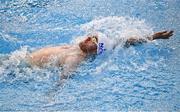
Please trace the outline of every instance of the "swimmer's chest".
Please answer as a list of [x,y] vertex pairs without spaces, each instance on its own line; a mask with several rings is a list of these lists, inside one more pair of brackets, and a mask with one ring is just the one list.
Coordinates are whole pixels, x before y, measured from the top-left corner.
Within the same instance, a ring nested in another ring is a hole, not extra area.
[[65,49],[64,49],[58,52],[58,54],[57,54],[59,58],[64,59],[68,57],[75,56],[77,57],[81,57],[82,56],[82,52],[80,51],[81,50],[75,47],[71,47],[73,48]]
[[83,60],[83,56],[80,54],[82,54],[80,50],[81,49],[79,49],[76,47],[50,47],[52,48],[47,48],[41,49],[38,51],[31,54],[32,62],[40,64],[43,64],[51,62],[52,60],[57,62],[61,64],[64,64],[66,59],[69,57],[78,57],[78,59]]
[[31,56],[31,57],[36,58],[40,58],[44,57],[48,58],[49,57],[54,57],[52,56],[57,57],[64,57],[70,55],[76,55],[80,53],[79,49],[77,47],[71,46],[58,46],[56,47],[52,47],[44,48],[32,53]]
[[82,55],[82,51],[78,48],[80,47],[74,46],[64,46],[60,47],[53,47],[45,49],[42,54],[47,57],[51,57],[51,58],[55,57],[61,59],[59,60],[64,60],[68,57],[73,56],[81,58],[84,57]]

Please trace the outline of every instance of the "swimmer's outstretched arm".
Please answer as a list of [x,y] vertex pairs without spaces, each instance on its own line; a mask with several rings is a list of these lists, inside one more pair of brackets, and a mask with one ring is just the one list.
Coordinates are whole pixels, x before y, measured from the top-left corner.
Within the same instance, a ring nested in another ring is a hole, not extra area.
[[[146,38],[149,39],[147,40],[152,41],[158,39],[168,39],[172,36],[174,31],[160,31],[162,32],[157,32],[151,36]],[[138,43],[143,43],[148,41],[144,39],[142,39],[131,38],[126,41],[126,45],[125,46],[127,47],[131,45],[134,45]]]

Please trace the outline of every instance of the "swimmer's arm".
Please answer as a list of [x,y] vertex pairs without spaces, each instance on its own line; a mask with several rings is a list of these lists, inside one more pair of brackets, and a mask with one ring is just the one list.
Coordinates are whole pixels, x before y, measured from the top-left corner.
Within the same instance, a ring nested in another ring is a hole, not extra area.
[[174,31],[160,31],[162,32],[157,32],[155,33],[151,36],[147,37],[147,39],[148,40],[144,39],[130,38],[127,40],[125,46],[127,46],[127,47],[131,45],[134,45],[138,43],[143,43],[148,41],[146,40],[152,41],[158,39],[168,39],[172,36]]
[[76,70],[77,66],[80,62],[79,58],[76,56],[70,56],[65,59],[65,63],[63,67],[63,70],[60,76],[60,80],[67,79],[68,79],[72,72]]
[[172,35],[173,37],[173,32],[175,31],[170,30],[172,31],[165,31],[157,32],[150,37],[147,38],[150,40],[163,39],[169,39]]

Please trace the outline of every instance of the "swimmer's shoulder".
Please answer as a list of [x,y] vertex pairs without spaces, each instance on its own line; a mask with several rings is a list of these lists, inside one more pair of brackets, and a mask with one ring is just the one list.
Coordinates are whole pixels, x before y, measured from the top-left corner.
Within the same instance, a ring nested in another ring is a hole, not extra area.
[[72,45],[60,45],[58,46],[48,46],[38,49],[31,53],[31,55],[39,54],[44,53],[54,52],[58,51],[62,49],[68,49],[72,47]]

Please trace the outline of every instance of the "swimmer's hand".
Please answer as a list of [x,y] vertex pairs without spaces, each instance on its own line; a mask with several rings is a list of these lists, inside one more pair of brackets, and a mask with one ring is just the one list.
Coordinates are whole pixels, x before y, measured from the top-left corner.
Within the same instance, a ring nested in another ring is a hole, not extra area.
[[153,40],[158,39],[168,39],[172,36],[174,31],[170,30],[172,31],[164,31],[158,32],[153,35],[152,34]]

